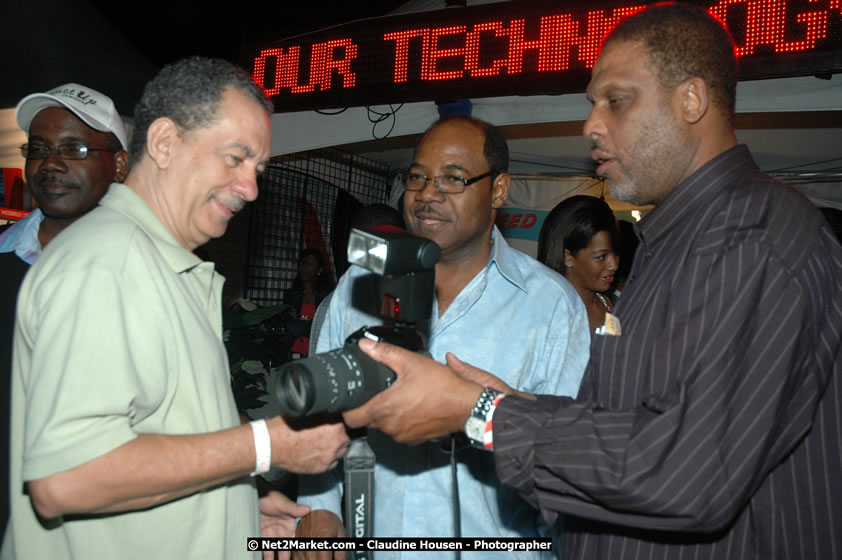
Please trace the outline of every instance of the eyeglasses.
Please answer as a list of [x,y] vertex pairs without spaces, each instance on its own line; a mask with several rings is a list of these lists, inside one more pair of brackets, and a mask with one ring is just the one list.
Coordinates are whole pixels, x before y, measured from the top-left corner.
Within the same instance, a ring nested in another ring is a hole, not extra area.
[[19,146],[23,157],[28,160],[46,159],[52,150],[55,150],[61,159],[70,160],[83,160],[87,158],[89,152],[97,151],[114,152],[116,151],[108,148],[89,148],[83,144],[75,143],[62,144],[55,146],[51,146],[41,143],[27,143]]
[[464,192],[468,186],[492,175],[495,171],[491,170],[480,175],[467,179],[454,175],[442,175],[434,177],[428,177],[424,174],[411,171],[404,172],[402,179],[406,190],[411,191],[422,191],[425,187],[427,182],[432,181],[438,191],[447,194],[458,194]]

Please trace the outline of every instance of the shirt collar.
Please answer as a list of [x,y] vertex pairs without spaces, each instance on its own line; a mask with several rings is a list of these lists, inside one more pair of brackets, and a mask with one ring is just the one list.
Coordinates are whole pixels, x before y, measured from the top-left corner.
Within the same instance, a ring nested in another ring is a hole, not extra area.
[[677,227],[691,220],[716,198],[728,184],[732,184],[737,177],[757,171],[758,167],[745,145],[737,145],[713,158],[680,183],[667,197],[634,226],[643,245],[650,246],[655,245]]
[[118,183],[112,183],[109,190],[100,202],[101,206],[107,207],[125,215],[139,226],[150,238],[168,265],[177,273],[185,272],[190,270],[203,262],[200,258],[180,245],[142,198],[134,191],[125,185]]
[[524,292],[528,292],[522,272],[512,258],[513,250],[508,244],[495,224],[492,230],[492,236],[493,246],[489,261],[488,268],[494,265],[501,275]]
[[0,253],[10,252],[14,251],[22,260],[31,265],[35,262],[42,252],[42,248],[38,236],[40,225],[44,219],[44,215],[40,209],[36,209],[28,214],[25,218],[17,222],[0,235]]

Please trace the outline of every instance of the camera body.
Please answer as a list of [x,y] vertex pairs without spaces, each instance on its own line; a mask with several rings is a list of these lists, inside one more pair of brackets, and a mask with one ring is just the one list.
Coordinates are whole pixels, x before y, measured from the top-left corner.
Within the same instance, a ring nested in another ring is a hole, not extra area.
[[288,363],[281,367],[272,390],[283,412],[294,417],[336,413],[360,406],[395,381],[395,372],[371,359],[357,347],[362,336],[375,341],[383,341],[417,352],[424,352],[426,336],[418,329],[418,323],[429,318],[432,311],[435,291],[434,267],[441,253],[435,242],[415,236],[397,228],[383,227],[364,230],[353,229],[349,240],[348,260],[375,272],[355,278],[351,293],[351,303],[355,308],[384,320],[384,325],[363,327],[351,334],[340,348]]

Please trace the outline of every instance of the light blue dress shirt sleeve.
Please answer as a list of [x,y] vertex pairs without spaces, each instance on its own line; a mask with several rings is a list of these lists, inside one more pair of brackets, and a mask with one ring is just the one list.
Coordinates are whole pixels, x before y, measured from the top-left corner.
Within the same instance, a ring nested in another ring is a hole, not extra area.
[[43,222],[44,216],[40,209],[35,209],[23,219],[17,222],[0,234],[0,253],[10,252],[14,251],[20,259],[32,266],[43,251],[38,236],[41,223]]

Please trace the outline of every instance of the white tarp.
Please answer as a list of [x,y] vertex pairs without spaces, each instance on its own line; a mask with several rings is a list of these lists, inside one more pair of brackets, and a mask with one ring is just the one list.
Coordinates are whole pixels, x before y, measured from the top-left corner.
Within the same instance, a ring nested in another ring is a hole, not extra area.
[[[329,146],[338,146],[372,139],[372,127],[367,109],[362,106],[331,115],[310,111],[276,114],[272,116],[272,155],[278,155]],[[737,113],[765,113],[803,111],[842,111],[842,76],[836,75],[830,80],[804,77],[742,82],[738,83]],[[500,126],[517,124],[561,122],[585,120],[591,107],[584,94],[567,94],[558,96],[547,96],[481,98],[473,100],[473,115]],[[405,103],[396,114],[395,126],[390,136],[401,136],[421,133],[439,116],[434,102]],[[388,112],[396,107],[380,106],[372,108],[380,112]],[[781,146],[781,150],[798,151],[799,145]]]
[[[513,175],[509,196],[503,208],[498,211],[497,224],[510,245],[534,257],[537,253],[537,242],[541,227],[548,212],[564,199],[576,195],[586,195],[603,198],[614,211],[618,218],[633,222],[643,216],[652,206],[639,207],[614,199],[610,192],[609,182],[590,177],[556,177]],[[842,209],[842,201],[839,196],[842,191],[842,182],[834,183],[797,183],[792,185],[808,197],[818,207],[826,206]]]

